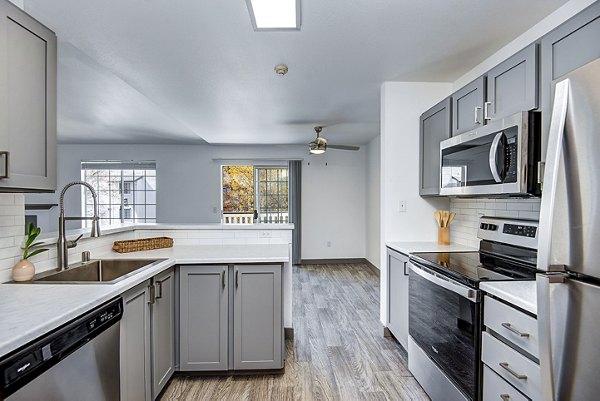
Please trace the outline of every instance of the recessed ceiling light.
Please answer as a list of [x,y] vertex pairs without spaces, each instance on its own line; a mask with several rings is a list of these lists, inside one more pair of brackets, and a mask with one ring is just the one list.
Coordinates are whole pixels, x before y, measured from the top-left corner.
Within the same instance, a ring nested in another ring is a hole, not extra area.
[[300,27],[300,0],[246,0],[251,19],[255,30],[298,30]]

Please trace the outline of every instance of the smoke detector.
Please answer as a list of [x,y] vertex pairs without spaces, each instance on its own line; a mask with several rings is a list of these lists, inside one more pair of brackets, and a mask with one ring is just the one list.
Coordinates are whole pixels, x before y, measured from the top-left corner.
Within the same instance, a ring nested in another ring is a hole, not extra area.
[[288,67],[287,66],[283,64],[279,64],[274,67],[274,71],[275,71],[277,75],[282,76],[286,75],[288,71]]

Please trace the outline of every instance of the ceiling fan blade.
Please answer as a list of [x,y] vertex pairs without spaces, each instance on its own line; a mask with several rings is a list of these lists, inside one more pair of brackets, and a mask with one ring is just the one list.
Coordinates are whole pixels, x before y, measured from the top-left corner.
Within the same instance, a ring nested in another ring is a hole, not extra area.
[[337,145],[327,144],[327,148],[342,150],[357,151],[361,148],[357,146],[343,145]]

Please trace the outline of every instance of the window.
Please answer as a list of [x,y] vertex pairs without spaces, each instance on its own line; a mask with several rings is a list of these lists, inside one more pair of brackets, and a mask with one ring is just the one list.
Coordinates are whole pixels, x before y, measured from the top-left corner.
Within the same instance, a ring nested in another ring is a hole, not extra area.
[[[129,162],[115,161],[91,161],[82,163],[81,168],[82,180],[92,185],[98,194],[99,214],[102,225],[120,224],[125,222],[134,223],[151,223],[156,222],[156,163],[152,161],[133,161]],[[82,203],[87,216],[93,216],[93,200],[90,192],[84,189],[82,196]],[[88,226],[90,222],[83,222]]]
[[288,193],[288,169],[284,167],[240,166],[222,166],[222,190],[223,224],[283,223],[289,223]]

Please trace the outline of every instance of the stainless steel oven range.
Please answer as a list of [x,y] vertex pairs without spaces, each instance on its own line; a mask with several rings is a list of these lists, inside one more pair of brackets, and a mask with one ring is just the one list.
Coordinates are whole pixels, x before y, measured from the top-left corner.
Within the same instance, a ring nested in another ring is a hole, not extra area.
[[481,301],[479,286],[480,281],[534,280],[537,255],[537,222],[531,221],[481,217],[478,236],[481,240],[479,252],[433,253],[416,253],[410,257],[409,290],[409,338],[408,349],[410,370],[433,401],[476,400],[480,398],[480,373]]

